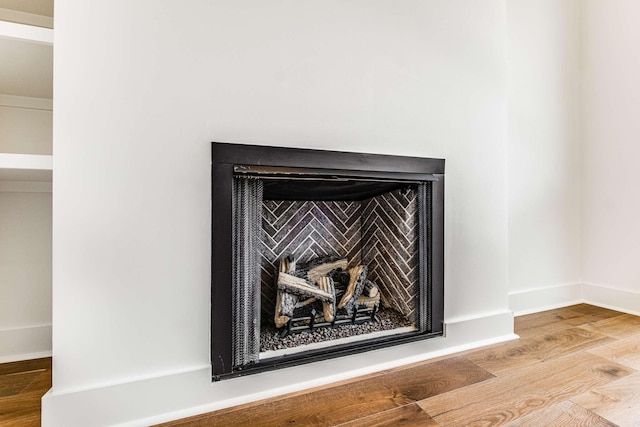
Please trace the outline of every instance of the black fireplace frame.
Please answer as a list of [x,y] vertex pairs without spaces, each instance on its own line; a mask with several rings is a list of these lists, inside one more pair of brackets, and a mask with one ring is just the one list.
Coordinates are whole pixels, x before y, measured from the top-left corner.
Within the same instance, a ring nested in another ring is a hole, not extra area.
[[[212,142],[211,191],[211,360],[213,381],[337,357],[405,343],[443,335],[444,301],[444,159],[277,147]],[[421,295],[420,300],[428,304],[429,320],[426,330],[406,333],[308,351],[263,361],[243,367],[233,367],[232,310],[233,232],[232,201],[233,175],[253,170],[268,170],[270,166],[295,175],[302,172],[356,178],[398,179],[408,181],[431,181],[430,232],[423,235],[419,242],[420,255],[423,259],[420,277],[420,293],[428,291],[429,299]]]

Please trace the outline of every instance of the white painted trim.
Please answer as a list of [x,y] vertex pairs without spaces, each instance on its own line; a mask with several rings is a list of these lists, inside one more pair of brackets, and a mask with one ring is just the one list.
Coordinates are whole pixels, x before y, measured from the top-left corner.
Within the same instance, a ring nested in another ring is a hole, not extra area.
[[0,107],[18,108],[25,109],[29,109],[51,111],[53,110],[53,99],[20,96],[0,94]]
[[[210,383],[210,367],[196,367],[180,373],[166,372],[141,380],[131,379],[115,385],[97,386],[80,391],[54,389],[45,395],[42,401],[43,427],[60,426],[109,425],[132,426],[144,426],[186,417],[324,385],[384,370],[501,342],[516,339],[517,335],[513,334],[513,315],[508,309],[483,316],[446,323],[447,336],[429,339],[334,359]],[[140,396],[149,396],[145,405],[124,405],[123,403]]]
[[495,311],[488,312],[466,316],[448,317],[445,320],[445,326],[448,325],[472,323],[475,321],[479,321],[484,319],[488,319],[496,317],[500,317],[506,315],[511,315],[511,310],[497,310]]
[[22,354],[0,357],[0,364],[7,363],[37,359],[48,357],[52,357],[52,350],[47,351],[32,353]]
[[0,181],[0,193],[4,192],[19,193],[52,193],[52,182],[22,181]]
[[0,330],[0,363],[2,363],[50,356],[52,349],[52,324],[41,325]]
[[509,308],[513,311],[515,316],[519,316],[578,304],[583,301],[582,292],[582,283],[574,283],[559,286],[545,287],[509,293]]
[[509,293],[509,305],[515,316],[519,316],[584,303],[621,312],[640,316],[640,292],[637,292],[589,283],[578,283],[559,286],[534,289],[524,291]]
[[614,288],[595,284],[585,283],[583,286],[583,302],[589,304],[630,314],[640,316],[640,293],[632,291]]
[[8,39],[52,46],[53,44],[53,30],[51,29],[16,23],[3,21],[0,21],[0,38]]
[[0,153],[0,169],[12,169],[35,170],[53,170],[53,155],[20,154]]

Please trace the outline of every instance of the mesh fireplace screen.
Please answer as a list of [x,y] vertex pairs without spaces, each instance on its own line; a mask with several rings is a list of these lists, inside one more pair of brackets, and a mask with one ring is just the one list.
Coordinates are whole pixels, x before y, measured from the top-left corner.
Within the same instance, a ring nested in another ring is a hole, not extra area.
[[234,321],[233,331],[234,365],[239,366],[258,361],[260,341],[260,290],[257,285],[260,279],[260,262],[259,251],[262,214],[263,184],[261,180],[248,177],[234,177],[233,186],[233,250],[234,254],[233,275],[233,301],[232,314]]

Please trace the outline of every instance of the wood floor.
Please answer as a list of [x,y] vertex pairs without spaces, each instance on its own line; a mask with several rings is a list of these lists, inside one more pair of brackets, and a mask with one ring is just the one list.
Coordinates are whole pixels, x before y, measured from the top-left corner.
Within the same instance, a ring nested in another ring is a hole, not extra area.
[[522,339],[371,375],[316,389],[172,422],[162,425],[183,427],[206,426],[363,426],[527,426],[640,426],[640,317],[633,316],[587,305],[577,305],[516,318],[515,331]]
[[[578,305],[516,318],[516,331],[522,339],[362,377],[325,387],[167,423],[163,426],[326,426],[513,426],[640,426],[640,318],[587,305]],[[36,426],[40,424],[40,398],[51,386],[51,359],[39,359],[0,365],[0,426]]]
[[19,362],[0,364],[0,426],[23,427],[40,426],[41,398],[51,387],[51,358],[46,358]]

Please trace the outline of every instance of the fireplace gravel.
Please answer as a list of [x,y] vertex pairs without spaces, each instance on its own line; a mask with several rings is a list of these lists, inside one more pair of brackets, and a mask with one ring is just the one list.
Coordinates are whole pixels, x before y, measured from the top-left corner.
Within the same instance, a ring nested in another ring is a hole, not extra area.
[[260,335],[260,352],[294,348],[301,345],[323,342],[342,338],[405,327],[413,325],[413,323],[406,320],[403,315],[392,309],[382,308],[377,314],[378,321],[359,324],[351,324],[341,325],[334,327],[324,327],[315,329],[312,331],[304,331],[291,334],[283,338],[280,337],[280,331],[271,325],[262,328]]

